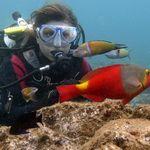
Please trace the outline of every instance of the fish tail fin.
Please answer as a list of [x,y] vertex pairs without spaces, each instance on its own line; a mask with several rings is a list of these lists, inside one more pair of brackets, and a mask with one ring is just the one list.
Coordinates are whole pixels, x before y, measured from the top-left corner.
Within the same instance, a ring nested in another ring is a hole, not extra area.
[[59,98],[60,102],[63,102],[68,101],[79,96],[80,94],[79,90],[76,88],[75,84],[71,84],[73,85],[65,85],[57,86],[56,88],[59,94]]
[[133,50],[128,50],[129,54],[128,56],[129,60],[130,62],[131,60],[131,56],[130,55]]

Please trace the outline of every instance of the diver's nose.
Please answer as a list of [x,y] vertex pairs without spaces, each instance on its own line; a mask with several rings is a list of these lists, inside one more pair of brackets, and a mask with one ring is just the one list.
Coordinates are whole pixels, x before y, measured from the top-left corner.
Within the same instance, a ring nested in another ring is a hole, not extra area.
[[58,31],[55,36],[54,39],[53,43],[55,47],[61,47],[61,35],[60,31]]

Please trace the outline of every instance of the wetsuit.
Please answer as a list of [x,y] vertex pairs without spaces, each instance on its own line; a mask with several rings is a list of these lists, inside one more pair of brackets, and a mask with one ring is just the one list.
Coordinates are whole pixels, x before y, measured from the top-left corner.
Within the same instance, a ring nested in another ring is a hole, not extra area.
[[[85,74],[91,70],[91,68],[85,59],[79,58],[71,57],[68,59],[62,59],[58,60],[54,63],[53,64],[50,70],[45,71],[41,73],[37,72],[27,78],[21,82],[14,85],[5,89],[1,89],[0,92],[0,123],[2,123],[6,121],[4,120],[10,121],[14,120],[24,114],[36,111],[36,110],[45,106],[51,105],[57,102],[56,99],[50,100],[52,99],[47,99],[46,91],[50,90],[56,87],[50,86],[48,86],[53,84],[51,83],[59,83],[63,81],[65,82],[67,80],[74,79],[78,80]],[[15,54],[17,55],[11,55],[5,58],[3,62],[1,63],[0,68],[0,86],[2,86],[10,83],[14,81],[19,79],[26,74],[34,70],[35,68],[31,65],[24,59],[23,55],[19,55]],[[26,102],[23,97],[21,91],[21,90],[26,87],[36,87],[38,88],[40,92],[39,97],[36,102],[32,101]],[[47,60],[44,56],[40,55],[40,57],[38,57],[40,64],[40,66],[43,66],[51,63]]]

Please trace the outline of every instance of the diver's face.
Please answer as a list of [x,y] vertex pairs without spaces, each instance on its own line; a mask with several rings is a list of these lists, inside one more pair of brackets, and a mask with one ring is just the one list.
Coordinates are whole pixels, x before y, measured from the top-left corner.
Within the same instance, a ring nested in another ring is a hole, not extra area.
[[60,21],[54,22],[51,21],[46,24],[43,25],[39,28],[37,28],[37,38],[36,38],[40,48],[41,53],[47,58],[52,61],[54,58],[52,54],[50,53],[53,51],[62,51],[67,54],[68,53],[70,49],[71,43],[72,42],[76,39],[77,35],[77,30],[75,26],[74,28],[71,24]]

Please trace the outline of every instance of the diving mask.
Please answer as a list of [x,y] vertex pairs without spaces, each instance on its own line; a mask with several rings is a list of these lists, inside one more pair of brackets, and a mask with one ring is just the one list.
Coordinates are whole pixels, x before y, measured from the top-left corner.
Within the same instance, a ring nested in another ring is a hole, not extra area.
[[51,25],[46,24],[42,25],[43,26],[37,28],[36,31],[39,38],[48,45],[53,45],[55,41],[59,42],[61,46],[69,44],[73,42],[74,42],[77,37],[78,34],[77,29],[76,27],[60,25],[61,26],[57,25]]

